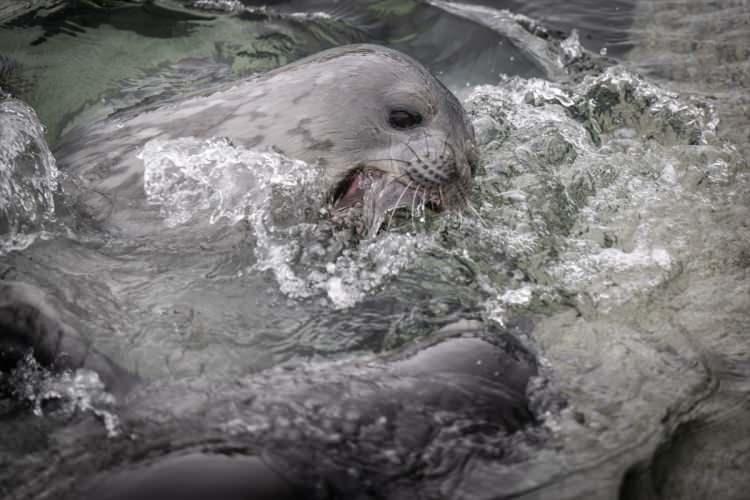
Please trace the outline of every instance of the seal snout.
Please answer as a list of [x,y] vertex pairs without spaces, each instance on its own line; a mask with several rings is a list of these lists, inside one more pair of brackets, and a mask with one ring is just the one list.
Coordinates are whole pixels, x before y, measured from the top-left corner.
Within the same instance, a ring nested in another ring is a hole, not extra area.
[[445,138],[439,138],[427,136],[423,140],[418,142],[419,148],[406,143],[405,153],[408,159],[402,167],[407,181],[414,189],[422,192],[421,198],[435,208],[441,209],[461,205],[472,180],[473,169],[470,164],[468,154],[458,154],[452,142]]
[[446,141],[442,152],[438,154],[428,154],[420,155],[414,150],[414,157],[407,165],[406,172],[409,178],[417,184],[427,187],[437,187],[455,182],[460,178],[460,174],[453,149]]

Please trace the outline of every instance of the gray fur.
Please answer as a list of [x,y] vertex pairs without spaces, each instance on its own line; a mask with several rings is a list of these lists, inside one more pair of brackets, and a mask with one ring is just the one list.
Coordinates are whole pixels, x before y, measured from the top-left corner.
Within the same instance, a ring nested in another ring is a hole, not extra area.
[[[65,189],[78,195],[78,205],[109,228],[136,234],[145,226],[136,222],[147,210],[143,186],[144,163],[136,156],[145,143],[153,139],[229,137],[234,144],[252,148],[274,147],[289,156],[325,166],[326,185],[332,190],[354,169],[368,167],[387,173],[401,182],[422,189],[425,194],[444,197],[445,205],[461,204],[473,177],[471,163],[477,159],[474,132],[459,102],[441,83],[416,61],[394,50],[372,45],[356,45],[332,49],[206,95],[187,98],[153,109],[94,124],[68,133],[55,151],[60,168],[74,174]],[[424,122],[411,130],[397,130],[388,124],[389,111],[394,107],[407,107],[424,115]]]

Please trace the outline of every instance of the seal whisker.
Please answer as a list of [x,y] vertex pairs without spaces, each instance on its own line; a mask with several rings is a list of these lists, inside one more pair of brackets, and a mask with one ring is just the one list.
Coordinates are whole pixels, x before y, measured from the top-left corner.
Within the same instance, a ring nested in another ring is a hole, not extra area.
[[365,159],[363,163],[374,162],[381,162],[385,161],[398,162],[406,164],[409,164],[410,162],[396,158],[373,158],[371,159]]
[[394,214],[400,203],[402,199],[408,190],[412,183],[412,180],[406,185],[405,185],[399,197],[393,206],[390,211],[388,223],[386,227],[386,230],[390,229]]
[[408,141],[404,143],[409,150],[410,150],[417,160],[422,161],[421,157],[419,155],[410,145]]
[[409,177],[407,173],[406,173],[396,176],[392,176],[390,177],[392,181],[397,181],[402,183],[403,185],[403,180],[406,180],[405,179],[409,181],[408,184],[411,185],[414,181]]
[[469,201],[467,196],[461,187],[458,187],[457,190],[458,195],[461,200],[461,204],[460,208],[458,212],[459,216],[459,227],[463,227],[464,218],[464,214],[466,210],[466,206],[468,205]]
[[414,192],[414,193],[411,206],[411,220],[413,229],[416,234],[417,230],[415,222],[415,207],[416,201],[419,191],[420,186],[417,186],[417,188]]
[[485,228],[489,228],[490,227],[484,220],[468,198],[469,197],[465,197],[465,203],[466,205],[473,213],[478,219],[481,225],[485,227]]
[[444,140],[443,143],[443,149],[440,154],[440,156],[444,156],[447,148],[449,147],[448,141],[446,140]]
[[445,141],[445,146],[451,158],[455,161],[456,157],[456,152],[454,146],[449,143],[447,142],[449,141]]

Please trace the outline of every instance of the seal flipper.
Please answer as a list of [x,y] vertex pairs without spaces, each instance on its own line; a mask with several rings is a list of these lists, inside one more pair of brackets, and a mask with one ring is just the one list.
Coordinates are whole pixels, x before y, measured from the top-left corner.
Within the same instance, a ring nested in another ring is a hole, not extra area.
[[0,281],[0,372],[12,370],[30,352],[39,363],[48,368],[57,371],[84,368],[97,372],[110,392],[120,395],[128,392],[138,381],[137,377],[130,373],[96,350],[77,333],[60,319],[51,305],[45,300],[43,291],[25,283]]

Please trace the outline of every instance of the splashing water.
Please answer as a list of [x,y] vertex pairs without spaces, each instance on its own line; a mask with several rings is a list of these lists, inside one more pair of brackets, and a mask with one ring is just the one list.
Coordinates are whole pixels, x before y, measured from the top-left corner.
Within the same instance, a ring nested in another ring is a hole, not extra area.
[[[145,163],[144,187],[149,203],[158,205],[165,224],[169,227],[202,223],[234,225],[245,220],[252,225],[256,238],[256,264],[245,272],[272,271],[282,292],[291,298],[302,299],[324,294],[335,307],[346,308],[355,305],[374,289],[411,262],[419,248],[429,244],[429,237],[415,238],[407,235],[387,234],[380,238],[360,242],[360,246],[330,252],[336,241],[352,237],[348,230],[332,238],[333,244],[317,236],[321,229],[309,215],[319,216],[318,207],[324,206],[326,189],[321,182],[321,167],[285,157],[275,152],[258,152],[235,146],[227,139],[200,140],[192,138],[183,138],[171,141],[153,140],[145,145],[139,156]],[[366,198],[365,216],[369,234],[378,229],[395,200],[390,197]],[[381,192],[374,186],[367,192]],[[392,181],[376,179],[375,183]]]
[[[114,408],[116,401],[114,396],[108,392],[98,374],[92,371],[84,369],[54,374],[41,366],[29,353],[9,377],[10,384],[17,398],[31,404],[33,413],[38,417],[50,416],[68,419],[77,412],[91,412],[102,422],[109,437],[117,437],[121,432],[119,419]],[[50,403],[56,403],[50,410],[45,409]]]
[[33,241],[32,234],[44,228],[46,223],[53,222],[55,215],[54,193],[57,189],[58,173],[54,159],[44,139],[44,130],[32,108],[17,99],[0,100],[0,252],[13,248],[23,248]]
[[183,138],[171,141],[152,140],[147,143],[139,155],[145,165],[144,188],[150,203],[159,205],[166,224],[171,227],[187,223],[195,217],[208,213],[209,224],[225,221],[232,225],[247,219],[263,220],[268,218],[273,207],[280,203],[289,209],[292,200],[296,200],[295,206],[302,209],[322,204],[321,192],[325,191],[319,184],[320,168],[270,152],[257,152],[234,146],[228,139],[203,140]]

